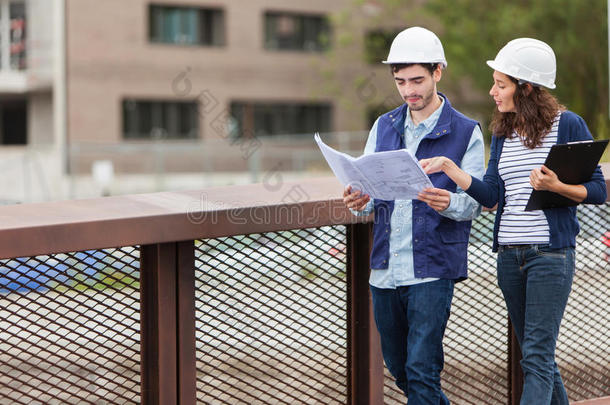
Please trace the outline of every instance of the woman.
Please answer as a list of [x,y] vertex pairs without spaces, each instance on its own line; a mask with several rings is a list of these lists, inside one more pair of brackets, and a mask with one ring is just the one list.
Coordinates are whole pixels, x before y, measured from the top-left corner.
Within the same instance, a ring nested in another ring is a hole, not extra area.
[[490,91],[497,107],[490,126],[493,134],[487,171],[482,181],[471,177],[445,156],[420,161],[426,173],[444,172],[460,187],[483,205],[489,207],[497,206],[494,230],[493,250],[498,252],[497,261],[498,280],[523,356],[521,363],[524,374],[524,383],[521,404],[568,404],[568,400],[554,356],[559,328],[571,287],[574,270],[574,256],[575,238],[579,230],[575,207],[545,209],[534,211],[523,210],[533,189],[553,191],[580,203],[602,204],[606,199],[605,181],[599,166],[588,183],[570,185],[560,182],[555,174],[543,165],[552,144],[591,140],[592,136],[581,117],[565,109],[544,87],[554,89],[556,63],[553,51],[546,43],[531,38],[520,38],[510,42],[501,49],[494,60],[486,62],[493,70],[494,83]]

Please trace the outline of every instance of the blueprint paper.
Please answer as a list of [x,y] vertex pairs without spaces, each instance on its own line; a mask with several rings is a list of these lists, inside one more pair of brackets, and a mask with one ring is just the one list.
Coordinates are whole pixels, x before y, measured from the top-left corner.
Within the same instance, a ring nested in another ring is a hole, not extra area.
[[433,186],[429,178],[425,173],[413,155],[406,149],[369,154],[355,158],[330,147],[321,140],[320,136],[316,133],[314,138],[331,169],[344,186],[351,185],[355,189],[374,198],[386,200],[394,200],[399,199],[403,200],[416,199],[419,192],[425,188]]

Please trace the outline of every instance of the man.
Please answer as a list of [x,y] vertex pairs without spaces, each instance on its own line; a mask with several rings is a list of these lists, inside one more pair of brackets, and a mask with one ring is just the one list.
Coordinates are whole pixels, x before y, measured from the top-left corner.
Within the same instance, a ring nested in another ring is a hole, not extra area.
[[[374,211],[375,215],[370,281],[375,319],[380,336],[384,362],[411,405],[450,403],[441,389],[440,374],[444,364],[442,341],[449,316],[455,282],[467,278],[467,246],[471,222],[481,211],[480,205],[462,191],[444,174],[429,176],[435,187],[422,191],[416,200],[373,200],[348,186],[344,191],[344,203],[357,215],[367,215]],[[435,34],[421,27],[413,27],[400,32],[392,43],[386,63],[390,65],[396,86],[405,104],[379,117],[371,129],[364,154],[406,148],[419,159],[447,154],[465,171],[480,179],[484,171],[484,147],[481,130],[477,122],[468,118],[452,108],[449,100],[435,88],[447,64],[441,42]]]

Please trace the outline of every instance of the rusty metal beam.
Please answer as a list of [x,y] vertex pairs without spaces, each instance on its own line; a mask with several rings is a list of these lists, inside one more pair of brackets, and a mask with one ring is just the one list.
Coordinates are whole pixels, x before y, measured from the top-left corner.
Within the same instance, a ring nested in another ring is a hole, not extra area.
[[374,323],[368,279],[369,273],[369,257],[372,244],[372,230],[370,224],[357,224],[347,226],[347,270],[348,306],[347,310],[348,322],[348,403],[354,405],[378,404],[383,403],[384,373],[383,365],[378,334]]
[[141,308],[141,387],[142,403],[151,405],[166,404],[195,405],[196,401],[195,307],[194,264],[194,242],[183,242],[141,246],[140,286]]
[[194,246],[193,241],[177,242],[177,318],[178,322],[177,329],[177,336],[178,400],[179,405],[196,405],[196,372],[195,307],[195,277]]
[[141,246],[140,262],[141,338],[141,395],[142,403],[147,405],[176,404],[178,396],[177,391],[177,369],[176,354],[177,350],[176,331],[177,324],[176,313],[176,244],[171,242],[166,244]]
[[[234,235],[343,224],[349,224],[370,222],[373,216],[362,218],[351,215],[340,199],[342,187],[335,178],[318,178],[293,182],[271,181],[250,185],[219,187],[195,191],[167,192],[45,203],[18,205],[0,207],[0,259],[121,246],[153,244],[192,239],[211,238]],[[602,168],[610,189],[610,163],[603,163]]]
[[183,240],[220,237],[232,235],[364,222],[373,218],[359,218],[351,215],[339,198],[342,193],[342,187],[334,177],[287,183],[250,185],[212,188],[198,191],[168,192],[33,204],[0,207],[0,258],[11,258],[110,247],[155,244]]

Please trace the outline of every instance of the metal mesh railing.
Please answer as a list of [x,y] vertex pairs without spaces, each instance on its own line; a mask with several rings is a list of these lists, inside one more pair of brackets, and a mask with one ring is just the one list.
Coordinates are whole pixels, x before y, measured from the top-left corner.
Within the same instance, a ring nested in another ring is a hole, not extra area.
[[507,364],[508,360],[507,313],[501,293],[496,283],[495,258],[491,247],[494,213],[483,213],[477,220],[473,222],[469,247],[469,279],[456,284],[452,306],[452,312],[449,320],[444,342],[446,352],[444,369],[442,377],[443,388],[452,402],[458,404],[497,404],[506,402],[508,386]]
[[[469,279],[456,285],[451,315],[445,337],[445,367],[442,377],[443,389],[453,404],[495,404],[508,403],[508,356],[507,313],[501,293],[496,283],[496,254],[490,250],[495,212],[485,212],[473,222],[469,248]],[[581,231],[577,238],[576,267],[572,290],[561,327],[556,357],[570,400],[574,401],[610,395],[610,330],[607,326],[610,316],[607,305],[610,300],[610,248],[603,243],[602,239],[605,232],[610,231],[610,204],[598,206],[583,205],[577,208]],[[386,404],[404,403],[404,396],[395,386],[386,370],[385,389]]]
[[610,247],[604,245],[602,239],[605,233],[610,231],[610,203],[599,206],[583,205],[578,208],[581,231],[577,239],[576,260],[576,271],[569,300],[566,308],[559,335],[556,357],[569,398],[573,401],[600,397],[610,395],[610,329],[607,325],[610,321],[610,313],[608,306],[610,299],[610,264],[607,254]]
[[347,399],[347,372],[345,226],[337,226],[212,239],[196,242],[196,298],[197,396],[198,403],[209,404],[345,404]]
[[132,246],[119,249],[108,249],[4,260],[0,261],[0,404],[69,404],[92,403],[114,404],[136,403],[140,400],[139,251]]
[[[349,396],[347,337],[346,226],[336,226],[245,235],[195,241],[196,372],[197,404],[345,404]],[[0,261],[0,404],[140,403],[140,332],[139,251],[135,246]],[[441,384],[453,404],[499,404],[508,402],[507,313],[496,281],[495,254],[490,251],[494,213],[485,213],[474,221],[469,245],[470,279],[457,284],[445,340],[445,367]],[[610,311],[606,308],[610,298],[610,248],[602,238],[610,229],[610,205],[578,207],[581,232],[577,240],[576,274],[558,342],[557,359],[571,401],[610,395]],[[404,403],[404,395],[397,390],[391,377],[386,375],[384,386],[386,404]]]
[[[453,404],[498,404],[507,402],[508,379],[507,368],[508,355],[507,312],[499,289],[496,284],[495,267],[495,256],[491,249],[494,213],[485,212],[473,222],[469,247],[469,279],[456,284],[451,312],[444,340],[445,356],[445,365],[442,375],[441,383],[444,391]],[[404,404],[404,395],[395,385],[393,379],[386,370],[385,387],[385,404]]]

